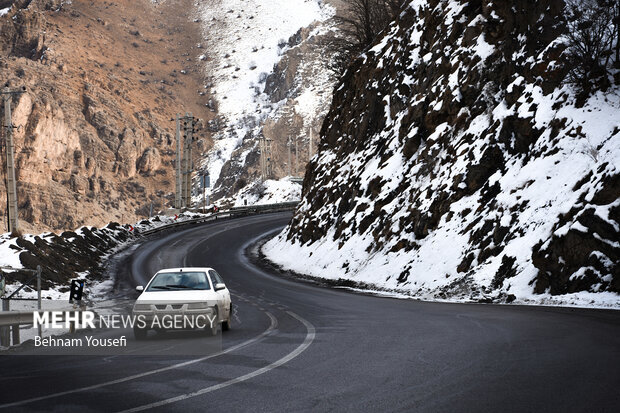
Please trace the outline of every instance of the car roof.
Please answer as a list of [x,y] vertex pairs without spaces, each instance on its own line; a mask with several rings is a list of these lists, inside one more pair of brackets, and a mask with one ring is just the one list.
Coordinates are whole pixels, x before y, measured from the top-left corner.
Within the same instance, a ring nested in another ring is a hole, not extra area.
[[209,267],[180,267],[176,268],[171,268],[161,269],[156,273],[171,272],[198,272],[196,271],[208,272],[209,270],[213,270],[213,268]]

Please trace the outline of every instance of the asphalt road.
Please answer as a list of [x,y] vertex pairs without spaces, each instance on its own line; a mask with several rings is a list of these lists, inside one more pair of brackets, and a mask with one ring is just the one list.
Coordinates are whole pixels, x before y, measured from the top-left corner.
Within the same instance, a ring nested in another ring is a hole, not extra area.
[[[26,347],[21,354],[1,357],[0,407],[8,411],[241,411],[319,411],[522,412],[617,412],[620,401],[620,312],[514,306],[433,303],[375,297],[293,281],[254,267],[243,253],[246,247],[256,240],[283,227],[291,216],[285,213],[228,220],[165,235],[140,245],[119,267],[120,294],[128,292],[136,283],[144,283],[159,268],[182,266],[212,266],[220,272],[232,293],[236,307],[233,330],[223,333],[215,351],[199,355],[205,339],[201,334],[166,335],[138,343],[128,336],[134,355],[89,356],[35,356],[41,351]],[[155,353],[148,356],[135,355],[150,348]]]

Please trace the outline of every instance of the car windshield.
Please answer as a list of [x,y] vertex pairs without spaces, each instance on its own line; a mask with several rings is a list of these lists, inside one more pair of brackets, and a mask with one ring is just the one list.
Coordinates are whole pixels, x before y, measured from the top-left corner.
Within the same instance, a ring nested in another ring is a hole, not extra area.
[[149,285],[147,291],[185,290],[208,290],[211,288],[205,272],[165,272],[157,274]]

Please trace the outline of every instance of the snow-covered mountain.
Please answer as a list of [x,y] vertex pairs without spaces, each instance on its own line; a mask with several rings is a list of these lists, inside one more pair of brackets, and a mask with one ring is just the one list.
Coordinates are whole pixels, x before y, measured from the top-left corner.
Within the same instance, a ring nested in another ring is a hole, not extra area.
[[[215,144],[205,158],[201,168],[209,171],[214,187],[212,191],[213,200],[228,196],[235,202],[267,202],[285,193],[298,197],[300,186],[287,180],[262,182],[259,166],[259,139],[263,137],[273,140],[273,179],[279,179],[288,176],[301,174],[308,159],[308,140],[313,136],[317,140],[322,119],[327,113],[335,80],[332,73],[325,69],[327,56],[319,43],[322,36],[332,29],[334,8],[322,1],[310,0],[221,0],[199,4],[198,15],[203,24],[204,53],[201,57],[208,79],[206,87],[214,94],[208,105],[218,116],[209,125],[214,133]],[[293,152],[291,162],[301,166],[298,174],[285,163],[287,159],[286,145],[290,136],[298,139],[298,152]]]
[[566,24],[563,1],[510,1],[415,0],[407,3],[399,20],[390,26],[371,48],[351,65],[336,88],[331,109],[323,124],[319,151],[307,167],[303,188],[303,199],[290,225],[262,248],[267,257],[284,268],[317,277],[342,279],[424,298],[462,300],[485,300],[620,306],[620,87],[613,85],[580,101],[565,79],[570,68],[566,61]]

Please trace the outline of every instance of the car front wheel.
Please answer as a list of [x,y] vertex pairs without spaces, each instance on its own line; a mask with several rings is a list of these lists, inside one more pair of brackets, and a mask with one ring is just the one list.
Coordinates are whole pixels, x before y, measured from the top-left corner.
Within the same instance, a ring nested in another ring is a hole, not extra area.
[[209,332],[211,336],[216,336],[218,332],[219,320],[217,309],[217,307],[214,307],[214,311],[212,319],[212,323],[210,318],[210,322],[208,326],[206,327]]
[[227,320],[222,323],[222,329],[223,331],[227,331],[231,329],[232,315],[232,303],[229,310],[229,314]]

